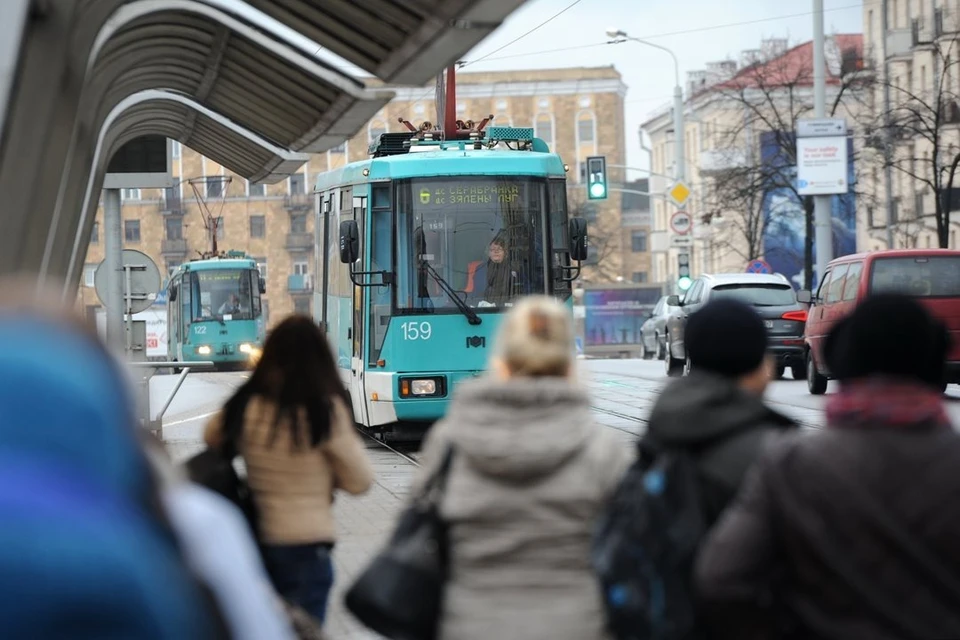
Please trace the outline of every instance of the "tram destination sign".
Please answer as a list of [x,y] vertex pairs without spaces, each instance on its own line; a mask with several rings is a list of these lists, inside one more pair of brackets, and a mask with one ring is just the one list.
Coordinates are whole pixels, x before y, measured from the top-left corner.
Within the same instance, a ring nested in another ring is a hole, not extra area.
[[431,209],[468,208],[487,209],[521,205],[527,201],[527,189],[532,183],[525,179],[453,179],[438,180],[418,180],[412,184],[414,205],[417,210]]

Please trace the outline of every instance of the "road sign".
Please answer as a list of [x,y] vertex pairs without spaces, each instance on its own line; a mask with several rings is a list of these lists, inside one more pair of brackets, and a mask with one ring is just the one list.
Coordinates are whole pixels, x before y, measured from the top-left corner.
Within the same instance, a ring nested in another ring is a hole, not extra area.
[[675,235],[671,237],[671,245],[674,247],[693,247],[693,237],[689,235]]
[[772,272],[770,265],[763,260],[757,259],[747,264],[746,273],[767,274],[771,274]]
[[[130,305],[132,313],[139,313],[150,307],[156,299],[161,287],[161,280],[159,270],[153,260],[148,256],[140,251],[125,249],[122,253],[121,264],[124,267],[130,266]],[[106,269],[102,261],[95,272],[95,289],[102,304],[108,298],[106,294]],[[126,292],[126,276],[123,269],[120,274],[122,286]]]
[[674,203],[679,207],[683,207],[690,196],[691,192],[685,183],[678,181],[668,190],[667,194]]
[[692,227],[692,218],[686,211],[677,211],[671,215],[670,224],[671,228],[676,234],[683,235],[688,234]]
[[847,194],[849,187],[847,180],[849,169],[847,139],[835,137],[817,137],[815,138],[798,138],[796,142],[797,146],[797,187],[799,196],[838,195]]
[[847,131],[846,120],[843,118],[813,118],[809,119],[798,119],[796,125],[796,137],[801,138],[824,137],[847,137]]

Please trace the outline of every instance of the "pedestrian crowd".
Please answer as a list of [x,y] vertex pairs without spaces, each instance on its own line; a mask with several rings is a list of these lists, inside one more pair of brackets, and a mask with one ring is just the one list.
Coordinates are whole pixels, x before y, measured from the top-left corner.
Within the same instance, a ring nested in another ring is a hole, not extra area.
[[[561,640],[960,639],[960,517],[952,509],[951,495],[960,497],[960,438],[948,419],[941,390],[950,339],[947,329],[910,297],[874,295],[836,325],[824,345],[824,361],[839,386],[825,404],[826,429],[808,431],[764,403],[773,368],[764,324],[752,308],[731,300],[713,301],[688,319],[684,337],[691,370],[661,390],[645,431],[632,451],[594,422],[589,394],[578,377],[570,312],[556,300],[535,296],[520,300],[504,316],[486,375],[457,387],[445,418],[429,429],[409,500],[388,540],[346,591],[345,605],[363,624],[386,637],[409,640],[540,639]],[[135,403],[125,369],[85,325],[55,300],[16,280],[0,282],[0,629],[0,637],[18,639],[272,640],[323,638],[337,543],[333,504],[337,491],[363,495],[376,480],[326,336],[309,317],[291,316],[271,331],[255,369],[205,426],[204,450],[182,465],[173,463],[161,442],[136,425]]]

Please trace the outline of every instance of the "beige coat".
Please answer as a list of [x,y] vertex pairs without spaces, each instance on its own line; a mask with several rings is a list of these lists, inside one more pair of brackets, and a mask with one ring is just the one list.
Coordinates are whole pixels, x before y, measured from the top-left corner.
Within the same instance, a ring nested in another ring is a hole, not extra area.
[[501,383],[482,379],[459,388],[447,416],[430,431],[423,450],[424,469],[414,486],[415,492],[440,461],[449,443],[456,448],[441,512],[451,526],[451,577],[445,592],[441,637],[447,640],[534,639],[565,640],[593,640],[604,638],[604,617],[598,582],[590,566],[590,540],[595,520],[632,459],[631,449],[618,443],[606,429],[593,423],[586,394],[566,380],[524,380]]
[[[271,403],[255,397],[246,409],[242,438],[239,449],[246,465],[249,484],[253,492],[258,511],[262,542],[267,544],[286,545],[335,542],[336,532],[331,509],[334,489],[341,489],[353,494],[361,494],[368,490],[373,480],[373,470],[362,441],[343,401],[336,400],[329,439],[316,448],[308,448],[309,437],[305,422],[301,427],[301,448],[294,449],[288,424],[285,419],[280,423],[276,439],[273,443],[269,443],[275,412]],[[216,448],[223,444],[223,413],[219,412],[207,425],[204,438],[209,446]]]

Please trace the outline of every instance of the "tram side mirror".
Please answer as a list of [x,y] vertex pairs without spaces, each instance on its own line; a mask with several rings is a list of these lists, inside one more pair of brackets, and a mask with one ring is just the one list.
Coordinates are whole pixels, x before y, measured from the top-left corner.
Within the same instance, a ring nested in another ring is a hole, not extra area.
[[683,302],[678,295],[672,295],[667,298],[666,304],[673,307],[678,307],[682,306]]
[[357,261],[359,254],[359,231],[357,222],[354,220],[348,220],[340,223],[339,231],[340,235],[340,261],[345,264],[351,264]]
[[586,260],[588,256],[587,237],[587,223],[585,219],[578,217],[573,217],[569,221],[570,254],[572,260],[579,261]]
[[177,295],[178,289],[174,287],[170,289],[168,294],[168,298],[170,302],[174,302],[177,300],[178,294]]
[[807,290],[801,290],[797,292],[797,299],[798,303],[805,304],[810,304],[812,301],[812,293]]
[[259,277],[258,282],[259,290],[260,294],[265,294],[266,292],[266,283],[264,278],[263,277]]

